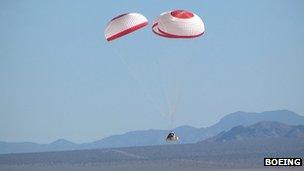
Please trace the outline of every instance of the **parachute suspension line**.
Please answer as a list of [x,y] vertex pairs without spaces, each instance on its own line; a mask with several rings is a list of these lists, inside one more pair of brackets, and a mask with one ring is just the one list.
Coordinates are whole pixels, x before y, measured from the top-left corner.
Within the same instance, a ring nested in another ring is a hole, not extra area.
[[129,63],[127,61],[123,56],[122,54],[121,56],[118,49],[120,48],[115,48],[114,53],[118,56],[122,63],[126,66],[127,70],[130,75],[135,81],[143,93],[146,99],[151,105],[155,111],[161,114],[163,114],[161,108],[160,104],[155,100],[153,100],[153,98],[147,91],[144,87],[142,82],[134,72],[131,67]]
[[172,84],[172,88],[169,90],[172,90],[170,95],[167,97],[169,97],[170,107],[170,127],[171,131],[173,129],[175,116],[177,112],[177,109],[179,105],[180,99],[180,89],[179,84],[180,86],[180,82],[177,78],[177,80],[173,80]]
[[175,104],[176,104],[173,109],[174,111],[175,114],[177,110],[178,105],[179,107],[181,97],[180,88],[181,87],[176,86],[175,93]]
[[[167,80],[167,79],[163,77],[167,76],[167,77],[169,76],[164,73],[159,72],[158,76],[159,78],[159,83],[162,93],[162,95],[164,99],[167,106],[165,110],[165,117],[168,117],[170,123],[169,124],[169,129],[172,130],[174,125],[174,118],[177,111],[177,107],[179,103],[179,90],[177,84],[178,86],[178,81],[173,81],[172,79],[172,83],[174,82],[175,84],[175,86],[168,86],[168,82],[166,85],[167,85],[165,88],[165,80]],[[161,72],[160,65],[161,67],[160,62],[158,57],[155,57],[156,59],[157,70]],[[168,47],[166,46],[161,46],[161,48],[162,52],[167,51],[164,47]],[[163,58],[165,57],[163,56],[162,56]]]
[[179,88],[180,84],[178,83],[177,82],[175,88],[175,92],[174,96],[175,100],[174,104],[175,104],[173,107],[172,121],[172,125],[173,125],[174,119],[174,117],[177,111],[177,109],[180,104],[181,93],[180,92],[180,86]]
[[[163,105],[164,109],[163,107],[164,112],[164,116],[169,115],[170,115],[171,111],[171,105],[168,93],[168,91],[166,91],[166,90],[165,85],[164,79],[163,76],[165,75],[159,72],[160,73],[156,74],[158,77],[158,83],[161,89],[161,94],[163,98],[165,101],[167,107],[165,108]],[[156,56],[156,68],[157,66],[156,70],[158,71],[161,71],[159,59]]]
[[174,122],[174,116],[173,112],[170,116],[170,130],[173,130]]

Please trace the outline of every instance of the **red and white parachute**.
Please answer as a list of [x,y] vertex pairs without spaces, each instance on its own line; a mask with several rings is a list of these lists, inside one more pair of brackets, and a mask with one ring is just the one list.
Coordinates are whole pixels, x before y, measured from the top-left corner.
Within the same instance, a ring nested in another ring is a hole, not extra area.
[[[160,36],[168,38],[195,38],[200,36],[204,34],[205,29],[204,24],[201,18],[194,13],[189,11],[183,10],[172,10],[174,11],[165,12],[156,18],[153,23],[152,29],[154,33]],[[149,23],[146,17],[138,13],[127,13],[118,16],[112,19],[108,24],[105,30],[105,37],[107,41],[111,41],[119,38],[136,31],[144,27]],[[161,93],[160,97],[156,98],[153,98],[153,94],[159,94],[157,93],[153,93],[149,94],[149,91],[144,91],[145,95],[152,106],[162,114],[170,117],[171,125],[172,129],[173,118],[179,99],[178,85],[175,92],[171,93],[172,94],[176,94],[170,97],[170,91],[165,89],[170,87],[161,84],[164,83],[168,83],[171,81],[166,80],[166,82],[162,81],[162,78],[169,74],[169,72],[166,74],[160,74],[158,84],[160,85]],[[163,52],[156,50],[154,52],[160,52],[158,56],[152,58],[158,61],[148,63],[151,65],[155,64],[158,67],[145,67],[148,68],[155,68],[155,72],[151,73],[157,73],[159,66],[162,62],[157,60],[158,58]],[[171,132],[168,137],[167,140],[172,141],[178,140],[178,138],[174,132]],[[143,85],[140,80],[137,76],[142,72],[138,72],[136,73],[131,73],[132,77],[139,82],[139,85]],[[126,64],[130,72],[132,72],[132,67],[130,67],[126,59],[122,57],[122,61]],[[129,45],[124,43],[122,45],[125,50]],[[138,39],[140,43],[143,42],[142,39]],[[143,90],[147,90],[148,88],[142,87]],[[171,87],[170,90],[172,91],[175,87]],[[117,53],[121,52],[120,50],[116,50]],[[164,104],[167,108],[163,109]],[[146,53],[143,48],[142,52]],[[164,68],[168,68],[167,64]],[[167,78],[171,78],[170,76]],[[123,56],[124,54],[120,55]]]
[[[152,28],[153,32],[158,35],[163,37],[172,38],[193,38],[198,37],[204,34],[205,28],[204,24],[202,20],[199,16],[192,12],[184,10],[174,10],[172,11],[164,12],[154,20]],[[137,13],[127,13],[118,16],[112,19],[108,24],[105,30],[105,36],[107,41],[111,41],[121,37],[138,30],[146,26],[147,26],[148,22],[147,18],[141,14]]]
[[105,39],[106,37],[107,41],[111,41],[126,35],[140,29],[144,27],[148,24],[148,21],[146,17],[138,13],[127,13],[118,16],[112,19],[108,24],[105,30]]
[[201,18],[195,14],[195,13],[184,10],[176,10],[172,11],[166,12],[163,13],[154,20],[152,28],[153,32],[158,35],[163,37],[172,38],[193,38],[198,37],[204,34],[205,29],[204,24]]

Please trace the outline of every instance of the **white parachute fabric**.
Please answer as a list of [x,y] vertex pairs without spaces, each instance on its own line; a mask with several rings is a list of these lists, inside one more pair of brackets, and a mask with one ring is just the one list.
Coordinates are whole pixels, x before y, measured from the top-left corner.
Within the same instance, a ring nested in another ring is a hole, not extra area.
[[108,24],[105,30],[105,38],[108,40],[106,41],[111,41],[121,37],[147,26],[148,22],[147,18],[141,14],[137,13],[127,13],[118,16],[112,19]]
[[152,29],[155,34],[165,37],[165,35],[159,31],[158,27],[162,24],[160,21],[161,16],[165,15],[165,14],[169,12],[165,12],[163,13],[159,16],[153,21]]
[[163,37],[172,38],[193,38],[198,37],[204,34],[205,28],[204,24],[201,18],[197,15],[195,13],[184,10],[175,10],[173,11],[165,12],[163,13],[154,20],[154,23],[152,27],[153,32],[158,35]]

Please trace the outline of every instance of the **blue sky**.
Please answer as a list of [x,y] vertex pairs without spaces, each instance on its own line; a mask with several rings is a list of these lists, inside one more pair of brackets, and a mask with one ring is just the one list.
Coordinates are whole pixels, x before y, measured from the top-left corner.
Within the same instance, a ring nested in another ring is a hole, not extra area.
[[[174,118],[173,126],[187,125],[202,127],[213,124],[226,114],[237,111],[246,111],[259,112],[267,110],[288,109],[304,115],[304,79],[303,75],[304,55],[304,14],[303,10],[304,2],[300,0],[287,1],[279,0],[240,1],[233,0],[228,2],[215,0],[209,1],[127,1],[122,2],[93,0],[87,1],[58,0],[44,1],[17,1],[1,0],[0,6],[0,141],[30,141],[47,143],[62,137],[77,142],[87,142],[111,135],[139,129],[166,129],[170,128],[168,117],[163,117],[156,109],[156,103],[164,104],[163,89],[170,95],[178,94],[180,98]],[[186,9],[197,13],[205,22],[206,32],[203,37],[191,40],[169,40],[155,36],[150,29],[153,19],[161,13],[172,9]],[[126,12],[139,12],[149,18],[150,26],[110,44],[104,40],[103,31],[108,21],[115,16]]]

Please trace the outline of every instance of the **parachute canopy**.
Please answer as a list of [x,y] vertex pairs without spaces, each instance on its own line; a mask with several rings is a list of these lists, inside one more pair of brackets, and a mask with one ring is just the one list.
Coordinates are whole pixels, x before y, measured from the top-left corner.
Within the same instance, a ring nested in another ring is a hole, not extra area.
[[173,11],[165,12],[155,19],[153,23],[152,29],[154,33],[160,36],[170,38],[193,38],[198,37],[204,34],[205,29],[204,24],[201,18],[194,13],[189,11],[183,10],[175,10]]
[[146,17],[138,13],[127,13],[118,16],[112,19],[108,24],[105,30],[105,39],[106,37],[107,41],[111,41],[126,35],[140,29],[144,27],[148,24],[148,21]]

